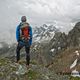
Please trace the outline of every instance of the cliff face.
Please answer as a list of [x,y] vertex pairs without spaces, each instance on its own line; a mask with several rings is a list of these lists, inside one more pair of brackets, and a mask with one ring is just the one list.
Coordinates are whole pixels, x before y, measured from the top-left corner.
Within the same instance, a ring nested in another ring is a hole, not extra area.
[[80,22],[79,22],[72,28],[74,29],[70,30],[68,34],[67,34],[60,32],[55,33],[54,37],[52,39],[49,44],[50,46],[49,45],[50,49],[55,49],[51,52],[54,54],[56,53],[60,53],[60,51],[62,51],[70,47],[80,47]]
[[71,46],[75,47],[76,46],[80,46],[80,23],[79,21],[69,33],[68,36],[68,45]]

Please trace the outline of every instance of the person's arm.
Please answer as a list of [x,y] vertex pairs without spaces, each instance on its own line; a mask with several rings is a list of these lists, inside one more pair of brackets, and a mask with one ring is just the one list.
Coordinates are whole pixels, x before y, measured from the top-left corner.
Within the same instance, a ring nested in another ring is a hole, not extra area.
[[18,25],[16,29],[16,39],[18,43],[20,39],[20,27],[19,26],[21,25]]
[[32,44],[32,27],[30,25],[30,31],[29,33],[30,37],[30,41],[29,39],[30,43],[30,47]]

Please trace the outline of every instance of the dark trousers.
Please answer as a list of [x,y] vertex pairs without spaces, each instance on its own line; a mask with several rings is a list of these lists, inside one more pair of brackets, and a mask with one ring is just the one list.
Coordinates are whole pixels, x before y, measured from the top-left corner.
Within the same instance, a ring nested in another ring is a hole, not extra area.
[[20,60],[20,50],[24,47],[25,47],[26,55],[26,65],[29,65],[30,61],[30,56],[29,51],[30,53],[30,47],[29,47],[25,45],[21,45],[19,42],[17,46],[16,52],[17,56],[16,54],[17,62]]

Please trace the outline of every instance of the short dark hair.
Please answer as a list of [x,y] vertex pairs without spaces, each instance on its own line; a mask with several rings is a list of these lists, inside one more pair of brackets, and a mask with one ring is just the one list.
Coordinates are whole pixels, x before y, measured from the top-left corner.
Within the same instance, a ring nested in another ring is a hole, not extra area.
[[26,20],[26,16],[22,16],[21,19],[22,22],[26,22],[27,18]]

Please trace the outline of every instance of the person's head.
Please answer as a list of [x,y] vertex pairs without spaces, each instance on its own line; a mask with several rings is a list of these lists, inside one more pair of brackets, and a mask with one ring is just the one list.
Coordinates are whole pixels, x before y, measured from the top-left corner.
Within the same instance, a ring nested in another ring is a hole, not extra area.
[[26,16],[22,16],[21,19],[22,22],[26,22],[27,21]]

